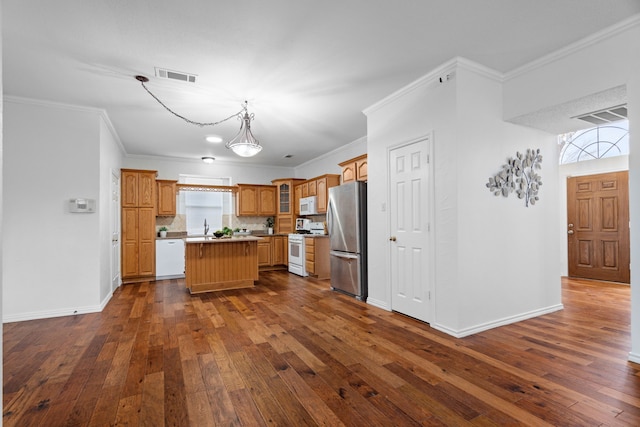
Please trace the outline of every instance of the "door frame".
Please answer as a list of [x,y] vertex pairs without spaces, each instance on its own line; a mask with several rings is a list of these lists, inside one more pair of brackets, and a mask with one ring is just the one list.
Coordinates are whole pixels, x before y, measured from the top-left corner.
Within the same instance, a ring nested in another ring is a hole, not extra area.
[[[121,238],[122,234],[121,225],[121,201],[120,170],[116,169],[111,169],[110,192],[110,204],[109,208],[110,212],[110,255],[110,283],[111,293],[115,292],[118,287],[122,284],[121,259]],[[114,255],[113,244],[114,246],[114,235],[117,235],[117,252],[116,260],[113,259]],[[118,199],[114,202],[114,191]],[[114,177],[117,183],[114,190]]]
[[[427,212],[429,216],[429,227],[428,238],[426,243],[428,252],[428,285],[428,293],[429,297],[428,306],[429,311],[426,322],[431,324],[436,321],[436,297],[435,280],[436,276],[435,249],[435,171],[434,138],[433,131],[428,133],[413,139],[397,143],[386,147],[386,162],[385,160],[387,194],[386,195],[386,223],[387,236],[391,236],[393,231],[391,229],[391,179],[389,166],[391,158],[391,152],[396,149],[413,144],[418,143],[427,152],[429,166],[427,174],[428,183],[427,190]],[[391,241],[386,252],[388,268],[387,271],[388,295],[389,309],[393,311],[392,301],[393,299],[393,287],[391,283],[392,272]]]

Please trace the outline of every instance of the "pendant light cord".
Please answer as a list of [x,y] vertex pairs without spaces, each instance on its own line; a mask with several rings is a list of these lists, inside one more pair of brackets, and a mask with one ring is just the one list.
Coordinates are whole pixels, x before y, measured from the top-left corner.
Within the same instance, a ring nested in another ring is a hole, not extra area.
[[171,109],[166,105],[155,95],[148,89],[145,83],[149,81],[147,77],[141,76],[134,76],[138,80],[146,91],[150,95],[163,107],[169,112],[175,116],[181,119],[190,124],[196,125],[201,127],[208,126],[214,126],[220,124],[229,120],[235,117],[242,117],[242,113],[247,111],[247,105],[248,103],[245,99],[244,105],[242,110],[226,118],[216,122],[199,122],[191,120],[177,113]]

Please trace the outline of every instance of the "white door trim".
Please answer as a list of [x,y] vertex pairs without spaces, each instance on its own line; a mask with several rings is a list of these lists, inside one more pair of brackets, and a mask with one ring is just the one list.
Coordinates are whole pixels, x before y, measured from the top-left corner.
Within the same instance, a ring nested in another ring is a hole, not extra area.
[[[110,194],[110,232],[111,236],[110,257],[110,273],[111,291],[112,293],[121,285],[121,263],[120,259],[121,255],[121,233],[120,210],[120,170],[116,169],[111,169]],[[114,180],[116,183],[114,189]]]

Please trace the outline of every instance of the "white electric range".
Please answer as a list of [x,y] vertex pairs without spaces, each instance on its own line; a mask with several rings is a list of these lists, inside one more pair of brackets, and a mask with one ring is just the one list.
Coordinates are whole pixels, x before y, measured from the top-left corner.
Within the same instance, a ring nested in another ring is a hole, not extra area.
[[321,222],[311,222],[309,231],[305,233],[293,233],[288,235],[288,248],[289,246],[288,254],[288,271],[303,277],[308,276],[305,266],[305,236],[311,235],[317,235],[324,234],[324,224]]

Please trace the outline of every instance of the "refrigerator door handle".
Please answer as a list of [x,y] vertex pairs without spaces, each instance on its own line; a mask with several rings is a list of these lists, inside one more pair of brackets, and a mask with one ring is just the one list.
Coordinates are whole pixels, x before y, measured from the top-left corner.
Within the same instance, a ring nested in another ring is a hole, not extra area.
[[333,220],[332,209],[332,201],[330,197],[329,197],[326,216],[327,224],[328,234],[332,234],[332,224]]
[[358,259],[358,255],[357,254],[349,253],[334,251],[330,251],[330,255],[335,256],[339,258],[356,259]]

